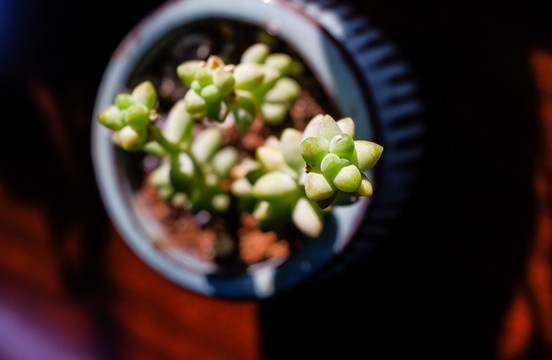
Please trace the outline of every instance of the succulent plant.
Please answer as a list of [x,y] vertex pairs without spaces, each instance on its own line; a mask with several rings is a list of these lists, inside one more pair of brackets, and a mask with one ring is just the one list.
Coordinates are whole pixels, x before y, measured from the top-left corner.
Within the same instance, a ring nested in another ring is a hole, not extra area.
[[296,129],[288,128],[283,131],[280,140],[273,137],[269,138],[264,145],[258,148],[255,153],[255,159],[247,158],[233,168],[232,172],[235,178],[230,189],[234,195],[242,200],[248,211],[252,211],[254,217],[264,225],[268,224],[268,227],[275,227],[286,221],[291,220],[296,227],[307,236],[317,237],[323,229],[323,218],[321,209],[312,201],[307,199],[302,182],[304,178],[304,162],[300,155],[302,133]]
[[108,107],[98,115],[98,119],[103,125],[110,129],[114,130],[113,141],[124,149],[130,151],[140,150],[148,138],[151,133],[149,125],[157,121],[158,116],[154,108],[157,101],[157,94],[152,83],[147,80],[135,87],[131,94],[124,93],[118,94],[115,100],[115,104]]
[[239,91],[238,96],[248,99],[259,110],[264,121],[271,125],[279,125],[283,123],[294,101],[299,97],[301,89],[298,83],[291,78],[286,76],[291,72],[294,61],[289,55],[282,53],[275,53],[271,54],[267,45],[259,43],[247,49],[241,57],[240,64],[236,66],[236,87]]
[[346,118],[336,121],[329,115],[319,115],[311,120],[305,129],[301,146],[301,154],[307,165],[306,170],[305,191],[308,198],[319,203],[321,207],[327,207],[337,195],[341,192],[355,196],[370,196],[373,192],[372,185],[364,173],[376,164],[382,153],[383,147],[373,142],[362,140],[354,140],[355,132],[355,126],[351,118]]
[[[157,188],[160,196],[175,206],[194,212],[205,211],[223,213],[230,210],[235,198],[241,210],[248,211],[266,228],[274,228],[285,222],[291,222],[304,234],[313,238],[319,236],[324,227],[324,213],[340,193],[352,197],[372,195],[372,186],[364,172],[374,166],[381,155],[383,147],[370,141],[355,140],[355,126],[351,117],[335,121],[330,115],[318,115],[310,121],[303,132],[290,128],[285,129],[278,138],[271,136],[253,154],[243,155],[236,148],[224,143],[223,128],[228,128],[228,115],[232,114],[235,127],[242,132],[247,131],[257,117],[270,126],[282,124],[301,91],[297,82],[288,76],[294,67],[294,60],[287,54],[270,52],[267,45],[256,44],[245,50],[238,65],[225,64],[220,57],[210,56],[206,61],[195,60],[186,61],[177,67],[177,75],[188,90],[182,99],[174,103],[161,124],[157,121],[161,116],[156,112],[157,95],[153,84],[149,80],[139,84],[129,93],[118,93],[114,102],[98,115],[98,121],[111,130],[113,143],[128,151],[142,151],[161,158],[160,165],[149,174],[149,182]],[[211,120],[206,123],[197,120]]]

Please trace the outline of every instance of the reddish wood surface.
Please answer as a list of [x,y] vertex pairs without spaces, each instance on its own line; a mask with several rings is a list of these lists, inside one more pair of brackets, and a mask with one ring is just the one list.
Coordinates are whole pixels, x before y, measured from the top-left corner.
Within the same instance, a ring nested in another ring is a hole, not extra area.
[[[8,209],[0,212],[0,305],[0,358],[5,359],[179,359],[257,359],[259,355],[259,335],[257,325],[257,304],[250,302],[231,302],[204,297],[182,289],[156,274],[135,256],[111,227],[108,232],[107,248],[103,264],[106,276],[102,279],[104,291],[95,291],[86,299],[76,299],[69,295],[60,275],[60,251],[53,247],[52,232],[46,209],[39,204],[21,202],[6,193],[6,189],[0,185],[0,209]],[[80,229],[77,224],[67,235],[69,242],[78,247]]]
[[504,317],[504,323],[498,343],[497,354],[500,359],[514,359],[527,358],[531,356],[532,344],[541,342],[547,354],[552,354],[552,200],[552,58],[552,52],[537,47],[528,60],[533,71],[537,93],[540,143],[542,147],[535,161],[534,195],[536,199],[535,206],[535,230],[525,266],[525,275],[516,285],[516,290],[513,296],[511,304]]

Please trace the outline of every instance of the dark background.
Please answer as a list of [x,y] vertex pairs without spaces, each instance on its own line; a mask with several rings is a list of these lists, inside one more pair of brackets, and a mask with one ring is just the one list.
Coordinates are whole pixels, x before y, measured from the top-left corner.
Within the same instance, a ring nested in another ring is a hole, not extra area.
[[[414,194],[391,233],[366,260],[323,284],[313,283],[254,306],[259,335],[254,339],[263,358],[288,358],[333,355],[337,358],[410,358],[417,355],[427,358],[517,358],[504,351],[505,322],[519,290],[526,295],[529,320],[522,316],[513,332],[523,334],[524,323],[532,329],[518,358],[542,359],[552,357],[545,316],[550,309],[533,293],[527,270],[538,236],[542,192],[536,189],[537,175],[546,147],[537,78],[532,60],[536,54],[552,54],[552,3],[545,1],[504,2],[500,1],[359,0],[351,3],[395,40],[418,78],[425,107],[423,118],[427,130],[424,137],[426,149]],[[28,206],[36,206],[47,220],[51,250],[62,295],[83,306],[86,315],[94,318],[99,350],[91,358],[117,358],[118,332],[133,331],[119,327],[105,299],[112,289],[106,254],[113,231],[97,193],[90,160],[89,131],[96,91],[110,56],[128,30],[162,2],[67,1],[1,1],[0,6],[0,161],[2,193]],[[3,264],[1,295],[16,292],[34,281],[19,282],[18,269]],[[134,344],[174,340],[151,337],[146,332]],[[157,358],[182,358],[167,345]],[[0,209],[4,226],[15,215],[6,207]],[[169,318],[163,320],[177,340],[179,327]],[[16,218],[22,227],[34,225],[32,219]],[[207,346],[202,358],[217,358]],[[12,337],[13,343],[25,346],[25,338]],[[544,247],[545,268],[551,255]],[[7,353],[0,341],[0,358]],[[196,304],[207,299],[196,297]]]

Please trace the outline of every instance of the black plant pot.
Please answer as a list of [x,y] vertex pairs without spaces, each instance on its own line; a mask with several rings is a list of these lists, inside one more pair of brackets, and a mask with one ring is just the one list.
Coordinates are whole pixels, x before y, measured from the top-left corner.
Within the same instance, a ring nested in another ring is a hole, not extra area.
[[304,62],[315,95],[339,116],[351,116],[357,124],[357,138],[373,140],[385,146],[384,154],[375,169],[366,175],[375,183],[375,195],[351,205],[336,207],[319,238],[313,240],[284,260],[271,259],[248,267],[242,271],[228,271],[223,266],[210,262],[201,261],[184,251],[157,247],[154,240],[162,236],[161,223],[137,206],[136,193],[142,174],[137,170],[135,157],[117,150],[111,143],[109,132],[94,120],[92,130],[92,150],[96,176],[104,203],[113,222],[130,247],[151,267],[178,284],[203,294],[228,298],[265,298],[299,285],[306,280],[333,273],[360,259],[382,239],[400,214],[403,204],[409,197],[422,152],[421,137],[423,129],[419,117],[421,106],[417,98],[417,87],[411,76],[409,68],[401,59],[395,46],[365,18],[357,16],[352,8],[332,2],[299,1],[215,0],[186,0],[166,3],[131,31],[114,53],[98,91],[94,116],[111,103],[119,91],[130,88],[146,78],[151,79],[160,86],[163,78],[191,53],[200,57],[210,53],[238,53],[257,40],[253,36],[262,30],[277,40]]

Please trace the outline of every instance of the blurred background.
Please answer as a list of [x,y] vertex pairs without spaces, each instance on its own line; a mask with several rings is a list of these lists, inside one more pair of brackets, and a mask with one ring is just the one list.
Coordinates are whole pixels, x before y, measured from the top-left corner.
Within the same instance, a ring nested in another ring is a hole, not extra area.
[[425,153],[414,195],[388,237],[363,262],[322,283],[312,283],[263,302],[221,300],[204,297],[178,287],[152,271],[133,254],[110,223],[98,195],[90,158],[90,125],[95,94],[112,52],[131,28],[163,2],[72,1],[0,0],[0,241],[0,360],[62,359],[274,359],[328,356],[341,359],[410,357],[414,354],[427,358],[524,359],[552,359],[552,37],[552,2],[532,0],[522,2],[429,0],[360,0],[348,2],[390,35],[418,76],[425,108]]

